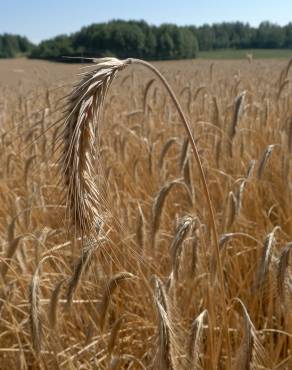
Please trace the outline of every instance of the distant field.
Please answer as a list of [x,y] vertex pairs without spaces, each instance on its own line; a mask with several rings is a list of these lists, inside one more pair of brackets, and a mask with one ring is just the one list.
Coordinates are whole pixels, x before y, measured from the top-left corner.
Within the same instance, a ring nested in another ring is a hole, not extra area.
[[[284,58],[284,54],[278,58],[276,57],[254,61],[250,67],[244,55],[240,56],[241,51],[235,51],[232,57],[231,51],[225,51],[205,53],[196,59],[190,60],[159,61],[153,62],[164,74],[172,82],[175,76],[180,75],[182,89],[184,83],[187,84],[193,76],[199,73],[200,77],[198,83],[202,82],[210,73],[209,68],[211,64],[207,59],[217,59],[214,71],[214,77],[223,73],[228,70],[232,76],[239,70],[244,69],[251,79],[257,69],[268,72],[271,71],[278,71],[285,66],[289,57]],[[15,88],[19,91],[33,90],[37,87],[44,88],[44,86],[48,88],[64,85],[70,85],[76,81],[76,75],[84,71],[85,64],[78,63],[74,64],[59,63],[40,60],[32,60],[24,58],[17,58],[13,59],[4,59],[0,60],[0,87],[5,86]],[[139,80],[152,77],[144,70],[143,75],[139,74]],[[174,85],[178,85],[175,81]]]
[[246,53],[253,54],[254,59],[255,58],[292,58],[292,49],[261,49],[243,50],[221,49],[222,50],[217,50],[202,52],[199,53],[199,58],[208,59],[239,59],[246,58]]

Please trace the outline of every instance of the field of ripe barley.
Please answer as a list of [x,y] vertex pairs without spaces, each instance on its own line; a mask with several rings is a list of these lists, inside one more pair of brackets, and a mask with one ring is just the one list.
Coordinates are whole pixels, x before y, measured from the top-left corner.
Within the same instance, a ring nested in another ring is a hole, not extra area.
[[168,91],[154,72],[142,65],[119,66],[113,71],[114,62],[105,61],[103,65],[58,64],[20,59],[0,61],[0,370],[70,369],[225,370],[265,369],[288,370],[292,365],[292,60],[214,61],[202,60],[153,63],[172,87],[190,127],[188,137],[180,114]]

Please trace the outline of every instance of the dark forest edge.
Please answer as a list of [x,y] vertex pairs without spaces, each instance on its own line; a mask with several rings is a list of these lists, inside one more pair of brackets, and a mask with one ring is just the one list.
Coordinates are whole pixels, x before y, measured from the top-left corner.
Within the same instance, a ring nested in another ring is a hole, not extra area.
[[199,26],[178,26],[171,24],[163,24],[159,26],[150,25],[143,21],[129,21],[115,20],[107,23],[99,23],[84,27],[79,31],[70,35],[62,35],[43,41],[38,45],[34,45],[24,36],[5,34],[0,36],[0,58],[10,58],[25,55],[31,58],[69,62],[77,60],[63,58],[63,56],[80,57],[95,57],[114,56],[119,58],[134,57],[150,60],[164,60],[196,58],[199,52],[228,49],[240,50],[257,49],[292,49],[292,23],[282,26],[267,22],[262,22],[257,28],[251,27],[248,23],[234,22]]

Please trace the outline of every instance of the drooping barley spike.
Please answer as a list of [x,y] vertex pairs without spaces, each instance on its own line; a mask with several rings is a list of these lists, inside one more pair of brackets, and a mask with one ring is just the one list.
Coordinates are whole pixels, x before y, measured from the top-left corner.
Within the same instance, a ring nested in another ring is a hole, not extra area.
[[41,349],[42,331],[42,325],[40,317],[40,309],[39,304],[40,298],[39,285],[40,281],[39,277],[40,271],[41,266],[39,265],[36,269],[30,284],[29,291],[30,312],[29,313],[30,321],[31,335],[32,339],[33,347],[37,355],[39,354]]
[[164,160],[165,157],[167,153],[173,145],[174,144],[177,142],[177,138],[173,137],[174,138],[171,138],[166,142],[161,151],[158,163],[158,168],[161,170],[163,166]]
[[226,211],[225,226],[225,230],[228,230],[233,224],[235,220],[238,208],[237,200],[235,195],[234,195],[232,191],[230,191],[228,196],[227,203]]
[[259,368],[263,366],[268,366],[269,362],[270,362],[267,353],[264,348],[260,341],[258,334],[251,320],[247,310],[243,302],[238,298],[234,299],[239,303],[241,307],[243,312],[244,324],[244,332],[241,344],[237,352],[234,363],[234,369],[245,370],[249,370]]
[[103,242],[98,240],[93,239],[85,242],[85,246],[84,246],[80,257],[75,266],[73,274],[68,283],[67,298],[67,302],[69,306],[70,306],[73,296],[77,288],[84,273],[86,272],[95,253],[101,244]]
[[232,157],[232,143],[236,134],[236,130],[238,126],[243,109],[243,105],[246,94],[246,91],[242,91],[236,98],[234,104],[234,111],[232,120],[231,125],[229,131],[229,141],[228,141],[230,148],[230,154]]
[[145,228],[145,220],[140,204],[138,205],[139,213],[137,219],[137,225],[136,229],[137,241],[139,248],[139,250],[143,253],[144,248]]
[[200,358],[200,357],[202,353],[202,345],[204,333],[203,330],[203,326],[205,319],[208,315],[208,311],[204,310],[198,315],[192,324],[191,328],[189,344],[188,353],[188,359],[189,365],[191,369],[200,369],[202,368],[202,364]]
[[155,78],[154,78],[150,80],[147,84],[145,88],[143,100],[143,110],[144,114],[147,114],[147,110],[148,104],[147,104],[149,92],[151,87],[155,81]]
[[64,280],[61,280],[56,286],[52,294],[49,307],[49,320],[51,327],[51,328],[55,328],[57,323],[58,309],[58,303],[61,290]]
[[157,362],[156,367],[162,370],[174,370],[173,356],[172,351],[172,345],[173,331],[171,325],[171,321],[169,318],[169,312],[170,310],[168,298],[163,285],[161,281],[156,276],[155,281],[155,303],[157,308],[159,324],[158,334],[159,342],[157,358]]
[[272,248],[275,242],[275,233],[279,228],[279,226],[276,226],[267,236],[264,243],[263,251],[261,260],[260,264],[258,268],[256,279],[254,286],[256,288],[261,288],[266,279],[269,269],[269,267],[272,255]]
[[182,245],[189,232],[194,225],[195,220],[193,219],[195,218],[188,216],[184,216],[180,221],[176,229],[175,236],[171,244],[170,251],[171,249],[172,264],[172,268],[174,279],[176,279],[177,281],[178,276],[180,257],[182,250]]
[[191,203],[192,203],[192,198],[188,188],[187,187],[181,180],[173,180],[173,181],[166,183],[160,190],[157,194],[154,201],[152,209],[152,232],[153,246],[155,242],[155,237],[159,229],[161,218],[162,213],[165,201],[172,188],[175,186],[179,186],[185,189]]
[[101,201],[100,190],[96,187],[95,178],[96,174],[95,169],[97,157],[97,133],[101,118],[104,103],[109,89],[118,72],[126,67],[127,62],[112,58],[105,58],[98,60],[92,60],[95,62],[94,69],[84,74],[82,79],[68,97],[67,117],[64,124],[63,139],[64,147],[60,160],[63,174],[65,179],[67,204],[70,210],[70,216],[73,223],[82,234],[89,236],[99,222],[101,218],[99,206]]
[[99,313],[100,311],[100,326],[103,331],[103,327],[104,329],[106,319],[106,315],[109,305],[112,296],[115,290],[119,285],[122,282],[129,279],[133,279],[135,276],[132,274],[128,272],[122,272],[113,276],[105,285],[104,290],[100,304]]
[[291,295],[291,287],[289,287],[289,259],[292,248],[292,242],[289,242],[281,252],[278,264],[277,279],[277,289],[282,305],[288,309],[289,311],[289,303],[286,301],[290,299],[290,302],[292,302]]
[[292,154],[292,115],[288,122],[288,149],[290,154]]
[[261,179],[262,177],[267,164],[268,160],[270,157],[275,146],[277,146],[274,144],[272,144],[268,146],[264,152],[261,159],[259,163],[257,175],[258,179]]
[[187,157],[189,145],[189,141],[187,137],[183,142],[182,145],[180,160],[180,167],[182,170],[185,162],[186,157]]

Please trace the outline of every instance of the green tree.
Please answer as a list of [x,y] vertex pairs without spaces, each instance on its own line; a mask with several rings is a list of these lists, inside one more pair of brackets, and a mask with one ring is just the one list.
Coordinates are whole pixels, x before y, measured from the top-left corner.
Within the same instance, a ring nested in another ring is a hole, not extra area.
[[284,27],[285,36],[284,47],[289,48],[291,48],[292,50],[292,23],[290,22],[289,24]]
[[197,35],[199,46],[199,50],[205,51],[213,49],[215,42],[215,33],[213,27],[210,26],[205,24],[197,29]]
[[256,39],[254,43],[256,47],[263,48],[279,48],[283,47],[285,40],[285,33],[283,29],[279,26],[266,21],[260,24],[256,34]]
[[65,35],[61,35],[52,39],[41,42],[36,48],[34,48],[31,54],[31,57],[36,58],[54,59],[61,60],[65,56],[70,56],[74,55],[71,38]]
[[26,38],[18,35],[4,34],[0,36],[0,58],[10,58],[29,53],[32,49],[33,48],[33,44]]

